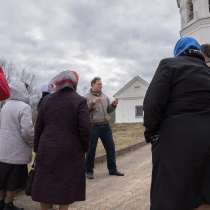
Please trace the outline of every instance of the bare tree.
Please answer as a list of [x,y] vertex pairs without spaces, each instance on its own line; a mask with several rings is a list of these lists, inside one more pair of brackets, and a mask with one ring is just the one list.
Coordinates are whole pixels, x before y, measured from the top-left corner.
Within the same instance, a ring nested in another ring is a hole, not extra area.
[[26,69],[22,69],[21,73],[20,74],[20,81],[24,82],[27,86],[27,88],[29,92],[30,96],[31,94],[33,95],[34,84],[35,80],[35,74],[33,74],[29,72],[28,73]]
[[6,79],[9,81],[11,81],[12,75],[13,77],[15,73],[17,73],[15,69],[15,67],[13,63],[12,62],[8,62],[6,59],[2,58],[0,58],[0,65],[3,67],[5,75],[6,75]]
[[35,78],[35,74],[31,73],[30,71],[25,69],[26,68],[18,69],[17,67],[14,63],[10,62],[3,58],[0,58],[0,65],[3,67],[6,78],[8,81],[9,82],[14,78],[18,79],[26,84],[27,84],[29,90],[31,93],[34,86],[34,82],[36,77]]
[[30,101],[33,109],[35,109],[37,103],[39,98],[39,93],[36,88],[35,85],[36,74],[30,72],[29,69],[23,68],[17,68],[17,67],[14,63],[10,62],[3,58],[0,58],[0,64],[3,68],[6,76],[7,81],[9,82],[14,78],[18,79],[26,84],[29,94],[31,100]]

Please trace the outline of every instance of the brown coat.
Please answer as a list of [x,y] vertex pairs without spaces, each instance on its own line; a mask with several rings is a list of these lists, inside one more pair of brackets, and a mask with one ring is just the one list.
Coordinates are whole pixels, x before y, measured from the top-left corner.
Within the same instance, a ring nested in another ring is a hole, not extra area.
[[88,109],[86,100],[71,89],[66,88],[45,98],[40,108],[35,128],[35,142],[34,149],[37,154],[36,159],[36,172],[32,192],[32,197],[35,201],[54,204],[69,204],[78,201],[85,200],[85,153],[88,149],[90,137],[90,123]]

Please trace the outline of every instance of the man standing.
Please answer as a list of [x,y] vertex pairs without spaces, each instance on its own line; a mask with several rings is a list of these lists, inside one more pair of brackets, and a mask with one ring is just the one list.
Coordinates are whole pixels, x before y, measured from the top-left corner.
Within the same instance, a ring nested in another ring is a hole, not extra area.
[[113,112],[117,108],[118,100],[113,101],[111,104],[107,96],[102,93],[102,82],[100,77],[95,77],[91,82],[91,88],[90,92],[86,96],[90,114],[90,117],[92,125],[91,138],[91,142],[89,150],[87,154],[86,161],[86,174],[88,179],[94,179],[94,163],[98,138],[100,138],[104,147],[106,151],[107,161],[107,167],[109,171],[109,175],[124,176],[124,174],[119,172],[116,165],[116,160],[115,147],[112,134],[112,131],[109,124],[109,117],[110,119],[109,113]]

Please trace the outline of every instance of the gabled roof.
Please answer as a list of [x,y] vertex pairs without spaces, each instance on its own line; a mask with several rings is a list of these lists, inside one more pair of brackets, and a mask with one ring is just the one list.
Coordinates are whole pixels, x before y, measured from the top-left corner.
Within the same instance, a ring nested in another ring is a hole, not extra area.
[[114,98],[115,97],[120,94],[125,90],[131,86],[131,85],[137,81],[141,82],[141,83],[147,87],[148,85],[149,87],[149,83],[143,79],[139,76],[134,77],[132,80],[131,80],[117,92],[114,94]]

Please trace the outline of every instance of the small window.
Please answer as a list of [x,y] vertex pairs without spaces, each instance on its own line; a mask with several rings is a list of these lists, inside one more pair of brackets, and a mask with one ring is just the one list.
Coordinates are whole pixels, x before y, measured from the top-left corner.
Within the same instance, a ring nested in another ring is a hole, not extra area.
[[143,115],[143,106],[136,106],[135,109],[135,116],[138,117],[142,117]]

